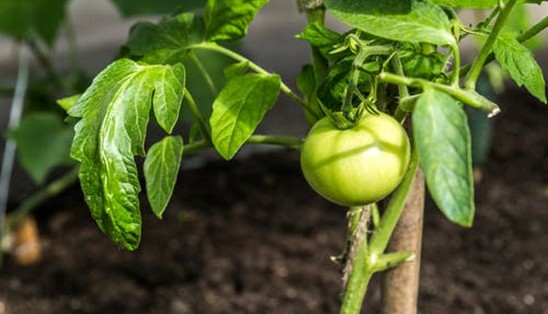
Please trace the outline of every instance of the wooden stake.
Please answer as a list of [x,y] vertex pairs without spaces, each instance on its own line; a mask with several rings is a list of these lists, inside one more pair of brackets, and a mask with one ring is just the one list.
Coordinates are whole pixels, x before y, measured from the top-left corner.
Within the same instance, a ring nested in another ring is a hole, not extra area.
[[394,232],[389,246],[387,251],[392,252],[409,251],[414,253],[414,260],[407,262],[387,271],[383,274],[382,291],[382,314],[417,314],[417,306],[421,248],[425,192],[424,183],[424,179],[422,171],[418,169],[417,173],[402,214]]

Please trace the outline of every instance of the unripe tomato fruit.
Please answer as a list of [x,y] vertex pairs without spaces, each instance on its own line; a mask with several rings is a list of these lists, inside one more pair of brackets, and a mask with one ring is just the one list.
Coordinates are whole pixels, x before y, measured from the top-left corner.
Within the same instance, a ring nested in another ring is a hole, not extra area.
[[408,136],[402,126],[392,117],[381,112],[377,115],[366,113],[358,123],[351,128],[342,130],[335,127],[328,117],[321,118],[311,129],[302,147],[300,159],[301,168],[305,178],[312,188],[319,194],[331,202],[345,206],[360,206],[375,202],[387,196],[397,187],[403,178],[410,160],[410,145]]

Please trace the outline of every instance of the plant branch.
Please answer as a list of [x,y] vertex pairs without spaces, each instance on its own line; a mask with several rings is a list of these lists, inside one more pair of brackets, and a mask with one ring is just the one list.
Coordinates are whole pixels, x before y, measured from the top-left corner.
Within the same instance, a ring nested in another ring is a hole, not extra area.
[[531,27],[516,38],[519,42],[524,42],[530,39],[548,27],[548,17],[544,17],[543,19]]
[[451,48],[453,56],[453,64],[454,70],[452,74],[452,78],[451,85],[458,88],[460,76],[461,58],[459,49],[458,45],[451,45]]
[[[307,20],[308,25],[314,24],[318,24],[323,26],[325,22],[325,8],[322,0],[298,0],[299,7],[306,12]],[[313,65],[315,81],[317,86],[321,82],[322,82],[326,75],[327,71],[328,64],[326,60],[322,55],[319,48],[312,45],[310,45],[312,61]]]
[[213,93],[216,94],[218,93],[218,90],[213,80],[206,69],[203,64],[195,53],[191,51],[188,55],[189,55],[190,59],[194,62],[202,76],[204,77],[208,86]]
[[368,284],[374,272],[369,262],[369,256],[367,232],[367,228],[371,214],[371,206],[364,206],[356,213],[350,213],[356,211],[353,207],[348,214],[349,222],[349,236],[352,237],[350,241],[351,245],[348,254],[343,272],[344,295],[342,304],[340,314],[356,314],[360,312],[367,289]]
[[211,137],[208,128],[207,124],[203,116],[191,94],[189,90],[185,87],[184,90],[184,97],[187,101],[189,105],[195,119],[198,125],[201,134],[202,134],[203,138],[210,142],[211,141]]
[[[548,17],[546,17],[525,31],[520,35],[516,37],[516,40],[521,43],[522,43],[532,38],[548,27]],[[462,67],[460,71],[461,71],[461,75],[466,75],[471,69],[471,64]],[[495,59],[493,53],[491,52],[486,59],[486,63],[490,63]]]
[[260,144],[277,145],[291,148],[295,149],[299,149],[302,145],[303,141],[301,138],[292,137],[288,136],[282,136],[260,135],[253,135],[245,142],[251,144]]
[[494,103],[473,90],[464,90],[458,87],[441,84],[418,78],[413,78],[405,77],[386,72],[384,72],[378,75],[380,79],[386,82],[394,84],[402,84],[413,87],[423,88],[435,88],[448,94],[467,105],[488,112],[490,117],[499,113],[500,109],[497,104]]
[[348,226],[347,243],[347,247],[341,259],[344,261],[343,278],[342,277],[343,289],[347,290],[348,283],[359,249],[360,245],[367,246],[367,234],[369,223],[371,218],[372,206],[361,206],[359,207],[351,207],[347,213]]
[[502,29],[506,20],[514,6],[517,2],[517,0],[509,0],[498,16],[496,21],[487,39],[483,45],[478,55],[471,65],[471,68],[467,75],[465,79],[465,88],[469,90],[474,90],[478,79],[482,69],[490,53],[498,35]]
[[[406,113],[403,106],[403,99],[409,98],[409,91],[407,85],[403,84],[397,84],[398,89],[399,99],[398,105],[394,113],[394,117],[397,121],[401,122],[405,119]],[[392,66],[395,73],[401,76],[405,76],[402,64],[398,54],[396,52],[391,59]]]
[[[274,145],[296,149],[300,149],[303,141],[301,138],[294,137],[288,136],[279,136],[263,135],[257,134],[259,135],[253,135],[248,138],[245,144],[259,144]],[[184,153],[187,154],[193,153],[207,149],[214,147],[213,146],[212,141],[201,140],[199,141],[187,144],[184,147]]]
[[[242,62],[248,62],[250,69],[258,73],[270,75],[270,73],[255,63],[239,54],[231,50],[219,45],[215,43],[206,42],[202,42],[194,45],[189,46],[188,49],[201,49],[213,51],[219,53],[237,61]],[[295,101],[304,108],[306,108],[305,102],[296,94],[283,82],[281,84],[281,90]]]
[[185,155],[188,154],[193,153],[213,147],[212,143],[209,141],[203,140],[199,140],[201,141],[194,142],[187,144],[184,145],[183,151]]

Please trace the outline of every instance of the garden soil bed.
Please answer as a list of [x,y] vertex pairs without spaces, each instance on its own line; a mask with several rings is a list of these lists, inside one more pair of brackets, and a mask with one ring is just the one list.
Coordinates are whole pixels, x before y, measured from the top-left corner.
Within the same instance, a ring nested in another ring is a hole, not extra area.
[[[89,215],[77,185],[44,204],[36,213],[40,227],[43,256],[38,263],[28,266],[17,265],[9,256],[0,274],[0,313],[19,314],[83,313],[119,314],[128,313],[280,313],[338,313],[340,287],[340,268],[330,261],[330,256],[339,254],[343,248],[345,227],[345,209],[327,203],[312,192],[301,176],[295,152],[274,151],[227,162],[213,161],[198,169],[183,170],[172,201],[163,220],[156,220],[144,204],[144,226],[142,244],[136,252],[128,252],[114,245],[101,234]],[[509,91],[501,116],[496,119],[495,143],[477,188],[477,217],[473,229],[464,229],[449,223],[429,201],[426,209],[419,304],[420,314],[484,313],[495,314],[517,313],[548,314],[548,109],[520,93]],[[378,313],[379,296],[376,278],[367,296],[367,313]]]

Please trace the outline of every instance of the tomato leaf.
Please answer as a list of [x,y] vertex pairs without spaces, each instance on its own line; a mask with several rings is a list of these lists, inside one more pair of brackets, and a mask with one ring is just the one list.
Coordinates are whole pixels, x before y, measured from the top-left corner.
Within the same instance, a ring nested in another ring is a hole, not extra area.
[[75,135],[70,155],[81,163],[79,175],[86,202],[90,208],[93,217],[102,231],[116,243],[130,250],[136,249],[140,241],[141,223],[138,195],[141,189],[139,183],[136,165],[134,159],[134,155],[144,155],[144,141],[151,108],[154,105],[159,124],[169,133],[177,120],[177,113],[181,103],[184,80],[184,70],[182,66],[142,65],[127,59],[119,59],[103,70],[94,80],[91,85],[68,112],[73,117],[82,118],[75,126]]
[[424,90],[423,94],[417,101],[412,117],[414,135],[416,148],[419,153],[420,163],[425,175],[427,186],[436,204],[448,219],[460,225],[468,227],[472,225],[475,211],[472,173],[471,140],[467,122],[466,115],[458,102],[450,96],[440,91],[428,88]]
[[[444,5],[448,5],[453,7],[464,8],[483,8],[481,9],[493,8],[497,6],[500,0],[432,0],[432,2],[437,4]],[[535,3],[540,4],[541,2],[547,0],[521,0],[517,3]]]
[[311,45],[319,48],[322,54],[325,58],[333,57],[329,52],[333,49],[336,44],[340,42],[341,38],[340,34],[317,23],[314,23],[307,25],[303,32],[297,35],[295,38],[305,40]]
[[152,146],[147,153],[144,164],[144,173],[146,184],[147,196],[153,212],[158,218],[162,218],[163,213],[165,210],[173,192],[177,178],[183,153],[183,139],[179,136],[167,136]]
[[173,64],[181,62],[185,57],[188,46],[201,40],[199,33],[200,31],[199,26],[195,22],[195,16],[191,13],[184,13],[168,18],[162,19],[157,25],[149,22],[141,22],[134,25],[131,30],[129,36],[128,41],[125,46],[129,51],[130,55],[137,58],[142,58],[141,61],[151,64]]
[[451,31],[451,24],[445,12],[438,6],[427,1],[409,0],[387,0],[383,1],[369,0],[326,0],[325,3],[329,11],[337,18],[349,25],[376,36],[392,40],[418,43],[422,42],[440,45],[456,45],[456,41]]
[[0,2],[0,32],[19,39],[27,38],[35,34],[45,41],[50,47],[56,38],[59,27],[64,19],[66,6],[68,0],[4,0]]
[[442,5],[448,5],[453,7],[468,8],[492,8],[496,6],[499,2],[499,0],[433,0],[432,2]]
[[179,0],[157,0],[153,1],[147,0],[111,0],[116,6],[122,15],[126,17],[137,16],[135,15],[167,14],[173,12],[174,9],[183,10],[192,10],[203,6],[207,2],[204,0],[187,0],[183,1]]
[[70,149],[74,133],[72,129],[63,123],[63,119],[53,112],[37,112],[26,115],[16,129],[10,130],[9,137],[15,140],[17,144],[18,159],[21,165],[28,173],[36,183],[41,184],[52,169],[58,166],[69,165],[73,163],[69,156]]
[[213,144],[221,156],[227,159],[231,159],[245,142],[253,133],[267,111],[271,109],[276,102],[279,92],[281,84],[281,80],[278,75],[258,74],[249,74],[237,77],[228,81],[213,103],[213,111],[210,120]]
[[269,0],[209,0],[205,8],[206,38],[209,41],[235,40],[241,38],[246,35],[248,27],[258,12]]
[[228,66],[224,69],[224,76],[227,81],[235,77],[243,75],[248,71],[249,67],[249,61],[243,61],[241,62],[232,64]]
[[57,103],[64,111],[68,111],[77,101],[82,95],[83,94],[77,94],[70,96],[59,99],[57,99]]
[[545,91],[545,81],[543,75],[542,70],[532,55],[529,49],[517,41],[514,33],[510,31],[503,31],[498,36],[493,46],[493,50],[496,59],[503,68],[508,71],[513,80],[520,86],[524,85],[530,93],[544,103],[547,102]]
[[440,74],[443,70],[445,63],[445,58],[442,54],[435,52],[426,52],[420,47],[423,45],[415,44],[402,44],[398,49],[398,51],[404,72],[406,76],[430,79]]

